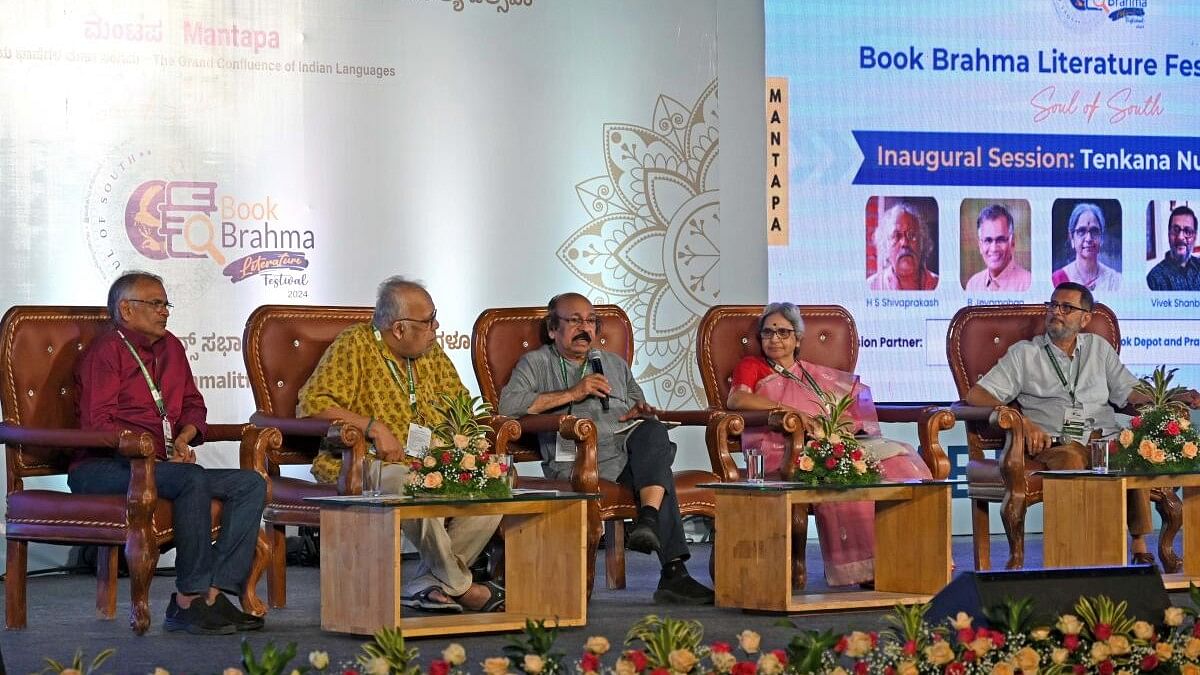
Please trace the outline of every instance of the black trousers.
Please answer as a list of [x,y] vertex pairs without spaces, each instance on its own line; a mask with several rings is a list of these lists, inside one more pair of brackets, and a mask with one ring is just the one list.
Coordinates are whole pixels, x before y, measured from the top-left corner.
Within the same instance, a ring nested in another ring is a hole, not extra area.
[[657,534],[661,545],[659,556],[663,566],[675,559],[686,560],[690,555],[685,540],[672,469],[676,447],[669,439],[667,428],[659,420],[647,419],[631,432],[625,446],[628,454],[627,464],[617,479],[618,483],[630,488],[637,499],[640,489],[650,486],[660,486],[664,488],[665,494],[659,510]]

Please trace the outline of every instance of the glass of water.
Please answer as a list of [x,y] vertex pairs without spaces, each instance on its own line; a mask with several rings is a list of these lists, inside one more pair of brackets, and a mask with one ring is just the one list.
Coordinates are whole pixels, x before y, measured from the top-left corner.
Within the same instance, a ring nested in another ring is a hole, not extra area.
[[765,460],[763,452],[761,448],[749,448],[744,451],[746,462],[746,476],[747,482],[754,483],[763,483],[765,475]]

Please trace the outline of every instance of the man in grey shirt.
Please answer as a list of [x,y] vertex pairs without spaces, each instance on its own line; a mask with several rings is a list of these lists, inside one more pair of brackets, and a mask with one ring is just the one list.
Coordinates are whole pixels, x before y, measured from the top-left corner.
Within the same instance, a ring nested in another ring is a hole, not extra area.
[[[1117,352],[1104,337],[1080,331],[1091,321],[1094,300],[1089,288],[1074,282],[1065,282],[1058,285],[1046,306],[1045,333],[1013,345],[994,367],[967,392],[966,401],[969,405],[998,406],[1015,400],[1020,404],[1024,417],[1025,448],[1028,456],[1051,469],[1084,469],[1090,460],[1084,444],[1094,435],[1109,435],[1119,429],[1112,405],[1122,408],[1126,405],[1148,403],[1148,398],[1132,389],[1138,380],[1120,361]],[[1146,490],[1131,490],[1127,492],[1129,525],[1135,562],[1154,562],[1148,551],[1143,536],[1153,529]],[[1180,398],[1193,407],[1200,403],[1200,395],[1190,390]]]
[[[500,396],[499,414],[514,417],[540,413],[569,414],[595,421],[598,432],[598,464],[600,477],[630,487],[640,504],[638,517],[626,540],[630,549],[645,553],[656,552],[663,566],[654,600],[662,603],[713,604],[714,592],[689,576],[684,563],[690,556],[686,545],[671,467],[676,452],[664,425],[655,418],[655,409],[648,404],[626,361],[612,353],[592,349],[600,322],[586,296],[567,292],[549,300],[546,328],[552,342],[522,356]],[[572,443],[550,432],[539,437],[543,469],[548,478],[569,478],[576,451]],[[589,353],[600,359],[603,373],[591,371]],[[634,429],[626,429],[634,420],[641,420]]]

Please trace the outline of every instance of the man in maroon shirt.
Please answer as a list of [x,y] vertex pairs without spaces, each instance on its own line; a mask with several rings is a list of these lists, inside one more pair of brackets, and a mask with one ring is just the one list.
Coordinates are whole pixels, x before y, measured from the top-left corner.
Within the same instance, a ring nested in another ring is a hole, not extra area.
[[[112,330],[96,337],[79,360],[76,371],[80,424],[85,430],[129,430],[149,432],[155,440],[158,462],[155,468],[155,483],[160,497],[173,501],[178,593],[172,594],[164,625],[168,631],[185,630],[194,634],[225,634],[262,628],[263,620],[238,610],[224,593],[240,594],[249,574],[265,500],[265,481],[254,471],[234,469],[206,469],[196,464],[195,446],[202,444],[207,427],[205,403],[194,383],[186,352],[180,340],[165,329],[171,308],[161,278],[146,272],[129,272],[113,282],[108,295],[108,309],[114,323]],[[67,477],[72,492],[99,494],[123,494],[128,488],[130,469],[128,460],[95,450],[77,454]],[[213,498],[223,501],[221,531],[215,543],[211,539],[210,503]]]

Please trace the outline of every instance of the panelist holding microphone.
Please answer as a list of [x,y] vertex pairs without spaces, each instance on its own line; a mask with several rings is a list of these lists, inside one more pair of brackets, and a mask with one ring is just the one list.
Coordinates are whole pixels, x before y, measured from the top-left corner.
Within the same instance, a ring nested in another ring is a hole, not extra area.
[[[499,399],[499,414],[514,417],[540,413],[569,414],[595,421],[598,432],[597,460],[600,477],[629,487],[637,498],[640,513],[626,540],[630,549],[645,553],[657,552],[663,567],[654,600],[661,603],[712,604],[714,592],[691,577],[683,564],[690,556],[685,540],[671,466],[675,455],[675,445],[669,439],[666,426],[655,417],[657,411],[648,404],[627,363],[617,355],[591,348],[599,329],[599,318],[587,298],[573,292],[551,298],[545,323],[551,343],[525,354],[516,366]],[[568,479],[575,456],[574,443],[554,433],[541,434],[539,442],[545,476],[557,479]]]

